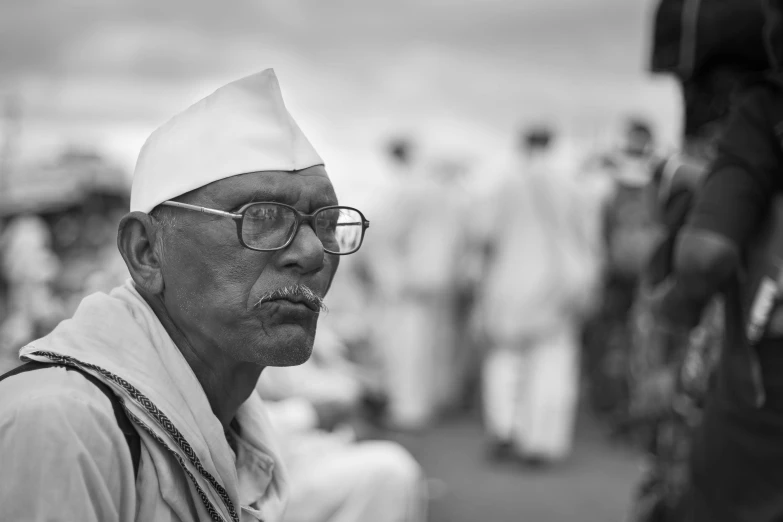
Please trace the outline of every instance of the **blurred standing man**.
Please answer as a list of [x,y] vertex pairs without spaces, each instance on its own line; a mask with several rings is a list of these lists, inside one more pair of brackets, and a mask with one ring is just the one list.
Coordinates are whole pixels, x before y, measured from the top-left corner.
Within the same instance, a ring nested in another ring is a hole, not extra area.
[[17,351],[26,343],[50,330],[65,317],[63,304],[53,291],[53,285],[61,271],[61,263],[51,248],[51,232],[45,221],[36,215],[22,215],[13,219],[0,236],[0,278],[4,279],[7,295],[0,298],[6,300],[7,311],[0,320],[0,375],[19,365]]
[[590,293],[597,266],[583,248],[587,245],[579,230],[580,208],[574,206],[574,186],[567,176],[554,170],[548,162],[552,133],[547,129],[536,129],[526,135],[526,161],[514,164],[486,209],[490,218],[487,222],[488,251],[484,284],[478,303],[479,327],[483,329],[490,346],[483,373],[483,396],[486,427],[497,457],[520,455],[537,464],[563,460],[570,452],[578,394],[579,364],[578,319],[584,304],[584,292]]
[[384,356],[389,401],[387,414],[390,427],[407,430],[423,428],[432,421],[448,399],[449,387],[442,373],[447,368],[451,369],[450,358],[453,354],[453,310],[463,230],[454,224],[459,207],[434,178],[412,163],[412,144],[406,141],[392,143],[390,150],[392,166],[397,175],[394,188],[385,193],[375,222],[379,227],[375,240],[368,243],[366,263],[372,290],[376,317],[375,344]]
[[138,157],[131,193],[130,211],[119,224],[118,245],[132,278],[108,294],[97,293],[84,299],[72,319],[64,321],[50,334],[24,347],[19,354],[29,363],[5,375],[0,384],[0,452],[2,456],[0,499],[4,520],[101,521],[281,521],[288,498],[289,480],[263,403],[254,391],[263,367],[299,365],[310,357],[321,305],[338,265],[339,256],[358,251],[368,223],[357,210],[340,206],[321,159],[286,109],[274,71],[270,69],[224,86],[164,124],[148,138]]
[[[783,519],[783,369],[783,320],[780,307],[779,273],[774,275],[776,298],[771,314],[760,330],[760,338],[751,340],[746,318],[750,300],[746,299],[750,277],[744,277],[746,260],[753,258],[755,237],[770,218],[778,235],[781,230],[780,193],[783,188],[783,151],[780,139],[783,120],[783,85],[780,68],[783,61],[783,13],[780,0],[770,0],[765,6],[767,13],[765,32],[771,62],[776,70],[765,80],[752,85],[734,107],[718,145],[717,156],[676,247],[673,282],[659,296],[658,319],[671,330],[688,331],[697,324],[707,303],[720,291],[725,297],[725,338],[714,385],[707,397],[702,421],[695,433],[691,460],[692,518],[695,522],[771,522]],[[780,257],[780,239],[776,234],[774,247],[766,261],[772,263]]]

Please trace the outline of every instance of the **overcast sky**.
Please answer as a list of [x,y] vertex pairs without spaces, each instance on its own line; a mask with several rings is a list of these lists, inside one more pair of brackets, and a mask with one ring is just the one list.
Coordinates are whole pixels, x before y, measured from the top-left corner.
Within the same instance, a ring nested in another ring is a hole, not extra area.
[[163,121],[226,82],[271,66],[277,71],[289,109],[326,160],[336,179],[357,179],[370,165],[384,136],[411,130],[439,151],[471,146],[483,150],[510,142],[513,131],[527,121],[553,120],[566,132],[588,138],[629,113],[648,115],[657,125],[664,140],[673,141],[679,128],[680,104],[673,81],[647,74],[652,3],[646,0],[231,0],[3,0],[0,4],[0,92],[17,92],[21,96],[23,113],[20,155],[25,160],[44,155],[68,143],[98,146],[130,168],[144,137]]

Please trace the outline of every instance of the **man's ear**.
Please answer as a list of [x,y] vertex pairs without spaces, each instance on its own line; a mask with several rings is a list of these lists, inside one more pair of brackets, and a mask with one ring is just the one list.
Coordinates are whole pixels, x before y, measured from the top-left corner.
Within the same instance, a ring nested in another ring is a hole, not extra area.
[[164,284],[162,272],[160,244],[157,240],[161,232],[159,227],[148,214],[136,211],[125,215],[121,220],[118,231],[118,247],[132,278],[136,285],[151,295],[159,295],[164,289]]

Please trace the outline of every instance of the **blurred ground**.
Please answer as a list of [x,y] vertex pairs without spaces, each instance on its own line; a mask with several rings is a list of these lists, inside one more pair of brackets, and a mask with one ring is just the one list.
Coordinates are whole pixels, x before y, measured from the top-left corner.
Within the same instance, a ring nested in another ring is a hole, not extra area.
[[631,492],[638,478],[641,457],[633,451],[611,443],[590,416],[582,415],[579,422],[575,451],[570,461],[556,468],[545,470],[532,470],[513,464],[490,464],[485,458],[485,449],[479,419],[475,416],[466,416],[448,421],[419,435],[395,434],[388,437],[403,443],[420,462],[431,479],[436,479],[432,485],[435,496],[430,505],[430,522],[620,522],[627,507]]

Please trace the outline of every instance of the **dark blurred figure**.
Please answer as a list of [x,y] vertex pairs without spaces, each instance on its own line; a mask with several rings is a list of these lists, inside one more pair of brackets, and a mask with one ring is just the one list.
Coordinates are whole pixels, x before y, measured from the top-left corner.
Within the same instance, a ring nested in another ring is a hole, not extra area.
[[604,168],[612,180],[614,188],[605,208],[603,229],[606,258],[603,275],[602,298],[599,308],[586,324],[583,335],[583,343],[585,347],[584,370],[587,376],[588,398],[592,410],[607,423],[615,433],[623,433],[628,425],[631,376],[629,370],[632,339],[630,313],[637,299],[642,274],[656,246],[664,235],[663,227],[656,213],[656,187],[653,174],[660,160],[655,153],[655,139],[651,125],[641,118],[633,117],[625,122],[619,146],[603,158]]
[[[778,68],[749,87],[733,109],[717,148],[717,155],[674,250],[674,275],[657,297],[656,320],[669,331],[688,333],[698,324],[712,298],[720,293],[724,296],[725,328],[723,351],[717,365],[714,384],[707,393],[701,424],[695,429],[691,459],[691,521],[763,522],[783,520],[783,444],[783,319],[780,307],[775,305],[758,326],[758,339],[749,337],[754,331],[746,328],[746,319],[755,295],[753,282],[758,280],[758,267],[779,256],[780,210],[783,158],[780,141],[780,129],[783,122],[783,76]],[[771,62],[778,63],[782,54],[780,1],[765,3],[768,16],[765,30]],[[759,233],[772,226],[772,241],[759,241]],[[780,295],[778,278],[770,279],[775,297]],[[763,258],[759,265],[754,262],[758,254]]]
[[674,154],[658,165],[653,180],[657,198],[656,211],[666,235],[656,247],[642,275],[636,299],[629,318],[631,338],[629,428],[634,437],[647,451],[643,472],[628,518],[628,522],[661,522],[686,520],[689,460],[692,446],[692,429],[700,423],[705,394],[719,356],[723,330],[721,301],[716,299],[709,307],[699,325],[692,334],[667,331],[655,318],[656,290],[668,281],[674,269],[674,249],[678,235],[686,222],[697,192],[715,148],[715,136],[705,135],[687,137],[681,153]]
[[[658,213],[667,235],[656,249],[644,273],[639,296],[631,314],[632,349],[631,372],[631,412],[634,434],[647,450],[644,468],[627,521],[632,522],[660,522],[690,520],[692,483],[691,478],[691,459],[694,446],[693,432],[702,424],[706,398],[714,382],[725,334],[724,298],[717,294],[706,305],[697,326],[693,330],[673,328],[655,316],[661,293],[665,293],[675,269],[675,249],[680,233],[687,222],[710,165],[715,159],[718,141],[730,110],[749,82],[754,82],[768,66],[762,35],[763,14],[759,3],[738,1],[702,2],[692,16],[698,29],[696,37],[683,41],[690,29],[682,26],[682,2],[660,0],[653,46],[653,72],[673,74],[681,85],[684,109],[684,136],[682,150],[664,159],[655,170]],[[675,62],[663,60],[678,56]]]

